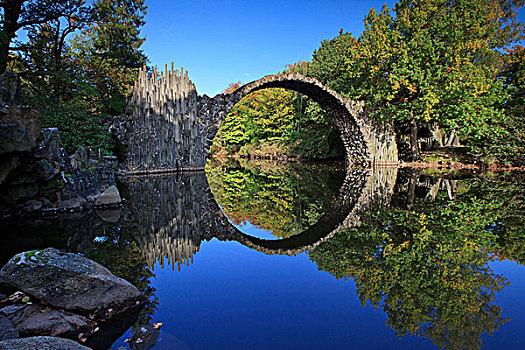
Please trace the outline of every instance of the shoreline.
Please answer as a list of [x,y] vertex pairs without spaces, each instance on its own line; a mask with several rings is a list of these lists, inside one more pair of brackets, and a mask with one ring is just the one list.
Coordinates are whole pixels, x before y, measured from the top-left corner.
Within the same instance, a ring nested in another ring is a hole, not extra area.
[[[497,172],[506,171],[518,171],[525,172],[525,166],[509,166],[480,163],[467,163],[451,161],[450,162],[438,161],[423,161],[409,162],[401,161],[397,164],[392,164],[372,166],[370,168],[389,166],[387,167],[411,168],[448,170],[452,171],[456,170],[491,171]],[[344,164],[345,160],[329,159],[321,159],[293,158],[275,157],[277,158],[267,157],[250,157],[235,155],[210,155],[209,159],[239,159],[263,161],[295,162],[300,163],[316,162],[317,163],[340,163]]]

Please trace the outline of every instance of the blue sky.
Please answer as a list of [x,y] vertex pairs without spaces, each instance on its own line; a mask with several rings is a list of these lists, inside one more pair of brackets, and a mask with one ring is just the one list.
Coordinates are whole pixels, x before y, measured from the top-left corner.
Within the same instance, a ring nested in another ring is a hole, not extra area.
[[[173,61],[177,67],[184,67],[195,84],[199,93],[213,96],[226,88],[229,83],[238,81],[249,82],[268,74],[274,74],[283,70],[285,65],[302,60],[309,60],[314,50],[319,47],[322,40],[335,37],[341,28],[357,36],[363,31],[363,18],[373,6],[378,12],[386,1],[366,0],[333,0],[317,1],[305,0],[225,1],[203,0],[147,0],[149,8],[143,33],[147,37],[143,47],[152,64],[161,67]],[[391,8],[396,1],[389,0],[387,3]],[[524,12],[523,8],[520,12],[520,20],[524,19]]]
[[[229,83],[239,81],[246,83],[268,74],[274,74],[283,70],[285,65],[302,60],[309,60],[314,50],[319,47],[322,40],[336,37],[341,28],[357,36],[363,29],[363,19],[371,7],[381,8],[385,1],[350,0],[328,1],[289,0],[241,1],[216,1],[212,0],[200,1],[148,0],[149,7],[143,34],[147,36],[143,47],[152,64],[161,67],[173,61],[177,67],[184,67],[195,84],[199,93],[213,96],[226,88]],[[395,1],[388,1],[390,7]]]

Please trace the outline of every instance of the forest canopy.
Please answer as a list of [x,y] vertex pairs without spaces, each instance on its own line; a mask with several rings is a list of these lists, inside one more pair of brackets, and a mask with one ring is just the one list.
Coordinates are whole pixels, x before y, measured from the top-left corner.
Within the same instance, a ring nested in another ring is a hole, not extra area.
[[[372,8],[363,20],[365,29],[358,37],[340,30],[338,36],[322,41],[310,60],[287,65],[284,71],[313,77],[345,97],[364,101],[375,110],[374,116],[378,120],[394,123],[400,151],[413,161],[420,158],[418,131],[427,128],[438,147],[468,145],[472,153],[493,162],[524,163],[525,143],[523,132],[524,81],[523,25],[517,18],[518,9],[523,6],[525,0],[400,0],[391,8],[385,5],[379,11]],[[60,126],[63,144],[70,152],[79,146],[100,147],[106,152],[113,151],[106,125],[112,117],[125,111],[127,96],[137,75],[137,69],[148,62],[142,48],[145,39],[141,34],[147,10],[146,0],[0,0],[0,74],[7,69],[17,72],[22,78],[25,103],[44,111],[44,126]],[[212,149],[213,154],[261,157],[343,158],[344,150],[332,120],[313,102],[299,93],[267,89],[249,95],[231,110]],[[238,87],[240,83],[233,83],[228,89]]]
[[[105,121],[112,116],[123,112],[126,106],[126,98],[137,76],[138,69],[148,61],[141,47],[145,39],[139,34],[145,22],[147,7],[144,0],[52,0],[5,0],[0,2],[1,17],[0,40],[0,74],[7,69],[17,72],[22,77],[23,102],[39,109],[44,113],[43,127],[60,127],[62,142],[69,152],[73,152],[78,146],[99,147],[105,152],[111,152],[111,144]],[[18,38],[28,37],[24,42]]]
[[[373,7],[364,19],[365,30],[357,37],[341,31],[338,36],[322,42],[310,61],[288,65],[285,72],[293,72],[313,77],[347,98],[364,101],[375,109],[374,115],[377,120],[389,120],[395,126],[401,151],[406,143],[408,159],[419,160],[418,131],[424,127],[429,129],[438,147],[468,145],[474,154],[491,158],[495,161],[524,162],[525,144],[521,130],[523,125],[523,49],[519,44],[523,38],[523,24],[517,21],[517,12],[524,1],[490,0],[399,0],[392,9],[385,5],[378,13]],[[278,92],[260,92],[257,98],[249,96],[233,109],[219,135],[216,152],[244,155],[248,153],[255,154],[269,144],[282,146],[272,153],[321,158],[340,155],[334,147],[327,151],[312,151],[305,139],[323,148],[326,138],[331,146],[338,134],[331,127],[331,122],[317,106],[303,96],[284,91]],[[274,104],[269,112],[274,117],[273,110],[288,111],[280,121],[289,126],[296,126],[296,133],[284,132],[278,137],[268,141],[262,128],[256,129],[262,133],[255,135],[249,124],[262,118],[272,119],[260,113],[268,108],[264,95],[274,94]],[[288,145],[299,145],[295,149]]]

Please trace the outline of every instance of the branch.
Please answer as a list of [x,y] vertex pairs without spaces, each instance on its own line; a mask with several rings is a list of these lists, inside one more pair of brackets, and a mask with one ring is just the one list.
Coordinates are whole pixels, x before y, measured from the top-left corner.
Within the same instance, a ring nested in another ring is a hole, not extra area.
[[13,47],[9,47],[9,50],[12,51],[26,51],[30,48],[29,47],[28,45],[21,45],[23,46]]
[[17,29],[20,29],[26,26],[41,24],[48,22],[52,20],[56,20],[62,16],[59,14],[55,14],[55,15],[43,18],[31,20],[28,20],[20,22],[17,23]]

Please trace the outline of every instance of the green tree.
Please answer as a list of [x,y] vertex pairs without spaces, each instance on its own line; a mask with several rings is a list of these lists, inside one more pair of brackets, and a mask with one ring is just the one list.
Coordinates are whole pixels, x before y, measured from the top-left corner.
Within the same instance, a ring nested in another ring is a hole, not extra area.
[[[238,152],[252,154],[251,149],[259,147],[263,145],[276,149],[277,155],[287,155],[286,144],[294,130],[295,124],[294,120],[297,112],[295,104],[295,97],[292,91],[276,88],[265,89],[251,93],[245,97],[237,104],[233,108],[221,126],[219,133],[216,138],[216,141],[225,145],[234,153]],[[244,150],[240,149],[244,146]]]
[[56,21],[60,18],[66,18],[75,17],[76,13],[85,7],[85,0],[1,0],[0,5],[0,74],[6,70],[9,59],[9,52],[14,49],[20,49],[28,46],[12,48],[10,45],[16,37],[19,30],[23,28],[33,31],[36,26],[52,21]]
[[92,19],[92,9],[84,5],[84,1],[79,1],[68,13],[64,13],[59,17],[38,25],[31,26],[27,31],[29,40],[24,50],[24,70],[23,74],[26,82],[26,90],[34,97],[29,102],[41,109],[46,113],[58,114],[63,97],[69,99],[76,91],[74,72],[69,55],[70,49],[68,37],[88,24]]
[[498,74],[501,64],[501,56],[498,50],[520,39],[519,25],[516,21],[516,11],[524,1],[459,0],[455,1],[435,0],[403,0],[397,2],[392,12],[386,5],[378,14],[373,8],[365,18],[365,29],[357,41],[351,34],[343,34],[329,41],[324,41],[315,54],[308,73],[351,99],[361,99],[378,108],[376,114],[377,118],[390,118],[400,125],[410,125],[412,158],[418,159],[417,130],[423,122],[451,132],[450,143],[459,135],[469,144],[480,147],[492,137],[505,131],[493,126],[504,117],[497,105],[507,98]]
[[233,223],[238,224],[249,222],[253,225],[269,231],[278,238],[285,238],[300,233],[313,224],[328,210],[330,205],[337,195],[344,176],[344,169],[322,165],[311,165],[305,166],[300,163],[277,163],[260,160],[229,160],[211,159],[206,165],[206,175],[215,199],[226,215]]
[[[332,118],[316,103],[304,95],[286,89],[264,89],[248,95],[234,107],[223,122],[212,146],[211,154],[239,154],[243,156],[260,157],[291,157],[325,159],[330,158],[343,158],[344,148],[338,130],[334,127]],[[308,62],[301,61],[295,64],[286,66],[284,73],[306,74],[308,69]],[[239,83],[231,85],[225,92],[231,92],[238,87]]]
[[83,69],[81,76],[96,88],[96,95],[102,113],[113,114],[122,113],[126,107],[125,103],[127,95],[130,91],[137,76],[139,68],[146,64],[147,59],[141,48],[145,39],[140,36],[141,27],[145,24],[144,18],[147,11],[147,7],[144,0],[98,0],[93,3],[95,11],[95,22],[76,37],[72,43],[72,58],[76,65]]
[[[91,20],[85,25],[75,27],[76,35],[71,39],[65,40],[60,60],[54,59],[52,54],[56,41],[52,40],[61,29],[68,34],[73,31],[60,26],[63,21],[59,22],[49,30],[44,27],[30,35],[35,42],[47,43],[46,50],[35,51],[28,58],[29,66],[38,68],[47,67],[56,67],[53,80],[43,79],[31,83],[32,100],[40,100],[46,112],[44,116],[44,126],[58,126],[61,131],[61,139],[68,152],[74,152],[77,146],[100,147],[104,153],[110,153],[112,149],[111,139],[106,127],[107,119],[116,114],[123,113],[126,106],[126,99],[137,76],[138,68],[147,61],[140,47],[144,40],[140,36],[140,30],[144,22],[146,7],[143,0],[124,1],[110,0],[99,0],[92,3]],[[60,100],[56,97],[59,90]],[[78,24],[79,20],[72,23]]]
[[504,57],[506,65],[502,73],[502,78],[510,96],[501,106],[505,110],[506,118],[499,121],[499,127],[504,128],[507,132],[498,136],[492,143],[492,150],[493,154],[500,155],[502,159],[521,165],[525,164],[525,132],[525,121],[523,117],[525,113],[525,49],[518,44],[515,48],[509,49]]

